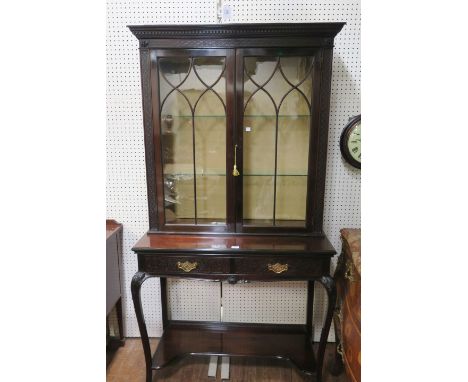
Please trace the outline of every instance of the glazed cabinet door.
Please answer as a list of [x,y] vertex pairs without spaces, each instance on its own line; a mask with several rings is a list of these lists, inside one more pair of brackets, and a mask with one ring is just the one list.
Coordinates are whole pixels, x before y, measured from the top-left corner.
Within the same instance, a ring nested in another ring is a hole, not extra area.
[[160,50],[151,50],[151,83],[153,122],[155,148],[155,174],[159,230],[171,231],[226,232],[234,231],[234,205],[233,180],[229,170],[232,168],[232,159],[229,154],[232,148],[234,97],[234,51],[223,49],[176,49]]
[[318,96],[320,81],[320,51],[311,49],[238,49],[236,55],[236,85],[237,125],[235,141],[238,149],[236,158],[239,175],[236,179],[237,195],[237,231],[242,232],[311,232],[312,226],[313,187],[315,163],[315,148],[318,124]]

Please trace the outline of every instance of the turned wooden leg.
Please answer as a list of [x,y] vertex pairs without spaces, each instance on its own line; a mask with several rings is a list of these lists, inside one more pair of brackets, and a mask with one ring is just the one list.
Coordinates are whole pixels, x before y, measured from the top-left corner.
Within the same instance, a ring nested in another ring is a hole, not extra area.
[[141,337],[144,352],[146,367],[146,382],[152,382],[152,358],[150,344],[145,321],[142,308],[141,299],[141,287],[143,283],[146,279],[150,277],[147,273],[141,272],[137,272],[134,276],[131,283],[131,289],[133,302]]
[[322,328],[320,340],[317,355],[317,382],[321,382],[322,378],[324,355],[332,320],[336,302],[337,293],[334,279],[330,276],[322,276],[318,281],[323,285],[327,292],[328,298],[328,306],[325,320],[324,324]]

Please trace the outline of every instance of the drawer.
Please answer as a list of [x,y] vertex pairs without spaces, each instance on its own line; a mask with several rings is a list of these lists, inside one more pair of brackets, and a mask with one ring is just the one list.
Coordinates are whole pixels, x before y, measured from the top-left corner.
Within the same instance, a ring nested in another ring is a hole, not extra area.
[[345,298],[350,310],[353,314],[353,318],[359,325],[361,320],[361,294],[360,281],[353,282],[349,282],[347,286],[347,292]]
[[255,275],[264,278],[282,278],[286,279],[293,278],[301,278],[318,277],[329,273],[330,258],[314,257],[297,258],[289,257],[260,257],[244,257],[234,259],[233,273],[240,275]]
[[342,308],[342,315],[343,320],[342,325],[342,334],[343,356],[348,375],[352,375],[354,381],[355,380],[360,381],[361,367],[361,345],[360,324],[356,322],[354,309],[351,311],[347,301],[344,301]]
[[218,274],[225,274],[229,273],[230,267],[229,259],[216,257],[207,257],[188,255],[171,255],[149,254],[139,254],[139,270],[145,272],[158,275],[192,275],[197,274],[201,275]]

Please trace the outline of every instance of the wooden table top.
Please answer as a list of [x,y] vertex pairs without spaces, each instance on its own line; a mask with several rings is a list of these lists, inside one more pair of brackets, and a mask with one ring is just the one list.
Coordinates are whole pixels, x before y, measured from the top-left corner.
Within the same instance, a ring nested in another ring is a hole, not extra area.
[[231,235],[227,234],[219,235],[194,235],[147,233],[135,244],[133,251],[139,252],[190,251],[210,253],[234,252],[243,253],[249,252],[256,253],[261,253],[265,252],[274,253],[278,252],[293,253],[316,253],[333,256],[336,252],[332,245],[326,237],[284,236],[248,235]]
[[343,243],[343,249],[348,253],[354,264],[360,276],[361,273],[361,229],[351,228],[345,228],[340,230],[341,235]]
[[122,224],[121,224],[116,221],[111,219],[107,219],[106,222],[106,241],[110,237],[115,233],[122,229]]

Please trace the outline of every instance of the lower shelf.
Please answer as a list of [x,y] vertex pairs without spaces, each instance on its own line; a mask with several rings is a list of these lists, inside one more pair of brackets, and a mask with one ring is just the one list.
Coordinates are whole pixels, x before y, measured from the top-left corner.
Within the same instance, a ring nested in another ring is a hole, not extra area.
[[245,324],[229,323],[204,323],[181,321],[171,321],[165,330],[153,357],[152,368],[157,370],[176,360],[188,355],[205,355],[259,357],[266,357],[284,359],[288,360],[305,374],[314,374],[316,370],[316,364],[311,341],[304,325]]

